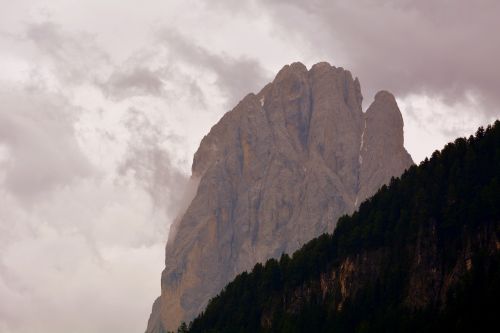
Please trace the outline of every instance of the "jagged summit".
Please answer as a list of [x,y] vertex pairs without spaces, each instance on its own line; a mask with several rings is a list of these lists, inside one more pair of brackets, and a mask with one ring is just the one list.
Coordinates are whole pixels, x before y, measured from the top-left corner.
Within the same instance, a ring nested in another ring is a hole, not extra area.
[[322,233],[332,231],[339,216],[354,211],[362,201],[371,195],[393,176],[398,176],[413,162],[403,146],[403,120],[393,96],[386,92],[380,92],[366,113],[362,113],[362,97],[360,83],[347,70],[322,62],[307,69],[301,62],[283,66],[273,81],[256,94],[249,94],[232,110],[224,115],[203,139],[193,159],[192,174],[200,182],[195,197],[175,227],[175,235],[169,239],[166,250],[166,266],[162,276],[162,296],[155,303],[147,332],[176,329],[180,321],[189,321],[203,309],[209,299],[237,274],[268,258],[280,256],[284,252],[291,253],[307,241]]

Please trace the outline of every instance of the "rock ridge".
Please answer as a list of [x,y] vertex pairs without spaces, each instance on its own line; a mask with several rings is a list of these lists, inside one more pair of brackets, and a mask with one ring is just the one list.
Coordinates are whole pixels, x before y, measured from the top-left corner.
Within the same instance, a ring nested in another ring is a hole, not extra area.
[[203,309],[209,299],[218,293],[223,286],[239,273],[250,268],[256,263],[294,251],[307,241],[325,232],[332,232],[339,216],[355,211],[360,203],[393,177],[397,177],[413,163],[403,144],[403,120],[393,95],[384,91],[379,92],[366,112],[362,111],[362,97],[360,83],[349,71],[324,62],[316,64],[309,69],[299,62],[282,67],[273,81],[256,94],[247,94],[234,109],[225,114],[202,140],[193,160],[192,177],[200,181],[194,199],[176,225],[175,236],[170,238],[166,247],[165,269],[161,278],[162,294],[154,305],[146,333],[155,333],[176,329],[181,321],[189,321]]

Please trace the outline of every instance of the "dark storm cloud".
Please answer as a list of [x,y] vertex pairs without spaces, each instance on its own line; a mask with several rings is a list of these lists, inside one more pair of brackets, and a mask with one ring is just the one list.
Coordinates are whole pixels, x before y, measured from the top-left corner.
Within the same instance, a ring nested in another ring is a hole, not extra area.
[[321,54],[327,54],[333,64],[347,67],[360,77],[366,97],[370,98],[377,89],[388,89],[400,96],[414,93],[441,96],[450,104],[463,100],[467,93],[475,94],[483,104],[485,115],[498,115],[500,100],[500,67],[497,62],[500,57],[500,44],[496,35],[499,29],[500,2],[493,0],[466,1],[394,0],[331,1],[315,0],[311,1],[259,1],[260,5],[270,11],[274,20],[285,30],[288,36],[300,35],[305,47],[309,47]]
[[175,31],[166,29],[159,34],[159,38],[171,53],[174,59],[187,63],[195,68],[213,71],[216,76],[216,83],[220,90],[225,93],[228,100],[228,106],[232,107],[247,94],[261,88],[269,80],[269,76],[257,60],[241,57],[237,58],[223,54],[215,54],[204,48],[197,45],[191,40]]

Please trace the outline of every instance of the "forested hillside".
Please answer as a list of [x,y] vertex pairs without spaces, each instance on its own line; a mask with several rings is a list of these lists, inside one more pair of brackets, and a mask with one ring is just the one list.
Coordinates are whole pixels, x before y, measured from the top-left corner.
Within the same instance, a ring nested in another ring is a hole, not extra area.
[[333,234],[325,234],[309,242],[290,257],[284,254],[280,259],[256,265],[250,273],[242,273],[211,301],[205,311],[188,326],[188,332],[423,332],[479,331],[498,322],[500,290],[500,121],[484,130],[480,128],[474,137],[458,139],[417,166],[412,167],[399,179],[394,179],[374,196],[362,204],[355,214],[341,218]]

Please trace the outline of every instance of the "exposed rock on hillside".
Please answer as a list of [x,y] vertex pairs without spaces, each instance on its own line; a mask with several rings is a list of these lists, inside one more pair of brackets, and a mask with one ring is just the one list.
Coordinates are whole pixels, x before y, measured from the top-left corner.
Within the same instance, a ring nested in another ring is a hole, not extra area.
[[176,226],[175,236],[170,238],[166,248],[166,266],[161,279],[162,294],[154,305],[147,332],[154,333],[175,329],[181,321],[189,321],[203,309],[209,299],[237,274],[252,267],[256,263],[294,251],[307,241],[323,233],[332,231],[339,216],[354,211],[359,204],[393,176],[398,176],[413,163],[403,144],[403,120],[394,98],[389,92],[379,92],[366,113],[362,113],[362,96],[358,79],[354,79],[349,71],[323,63],[316,64],[309,71],[301,62],[284,66],[273,81],[256,94],[249,94],[219,121],[203,139],[193,161],[192,174],[199,182],[197,193],[187,210]]
[[189,326],[189,333],[220,332],[276,333],[305,332],[487,332],[497,325],[499,312],[500,282],[500,120],[493,125],[477,130],[475,137],[459,138],[418,166],[414,166],[362,204],[354,214],[340,218],[334,233],[322,235],[308,242],[291,256],[283,255],[278,260],[270,259],[264,264],[258,262],[250,272],[242,272],[218,294]]

